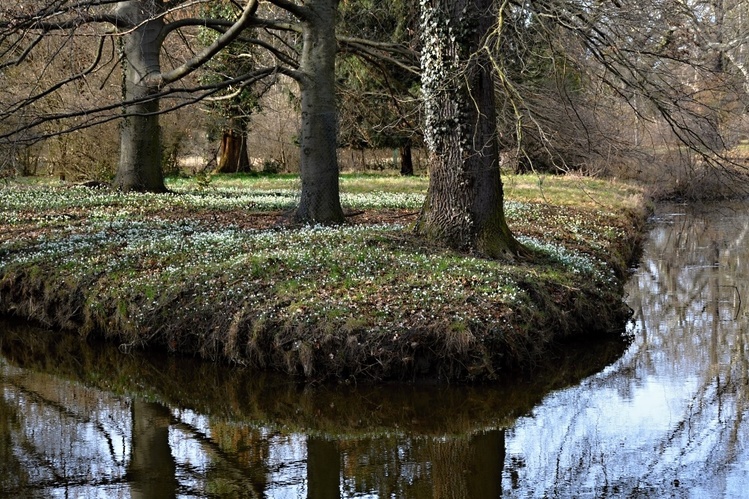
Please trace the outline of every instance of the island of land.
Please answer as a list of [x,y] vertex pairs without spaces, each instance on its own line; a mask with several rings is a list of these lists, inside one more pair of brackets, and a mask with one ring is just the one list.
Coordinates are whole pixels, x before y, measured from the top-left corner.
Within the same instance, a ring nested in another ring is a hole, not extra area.
[[347,223],[337,226],[296,225],[291,214],[298,199],[298,176],[232,174],[201,179],[171,177],[167,194],[122,193],[104,186],[88,186],[36,179],[14,179],[0,186],[0,313],[60,330],[78,331],[82,339],[101,338],[117,343],[122,350],[156,348],[256,369],[280,371],[308,380],[399,380],[488,381],[526,369],[553,354],[557,346],[569,340],[623,337],[630,312],[624,301],[624,284],[638,254],[650,205],[641,188],[633,184],[573,175],[504,175],[505,215],[514,235],[528,249],[527,256],[511,260],[492,260],[423,243],[412,231],[427,188],[428,178],[365,174],[343,174],[340,182]]

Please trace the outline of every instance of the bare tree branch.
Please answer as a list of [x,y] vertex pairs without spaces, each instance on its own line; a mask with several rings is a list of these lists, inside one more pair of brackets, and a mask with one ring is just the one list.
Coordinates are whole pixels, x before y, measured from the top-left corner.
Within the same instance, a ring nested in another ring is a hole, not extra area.
[[160,80],[159,87],[183,78],[208,61],[221,50],[237,38],[250,23],[258,7],[258,0],[249,0],[242,14],[235,24],[219,37],[209,46],[202,52],[179,67],[160,75]]

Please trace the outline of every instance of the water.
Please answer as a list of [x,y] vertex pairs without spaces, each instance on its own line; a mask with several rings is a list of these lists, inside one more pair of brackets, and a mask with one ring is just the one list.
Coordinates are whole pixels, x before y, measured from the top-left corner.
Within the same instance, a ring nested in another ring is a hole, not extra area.
[[520,418],[506,431],[507,453],[511,463],[518,463],[512,495],[522,496],[635,497],[746,497],[749,492],[749,456],[747,452],[749,360],[747,353],[747,259],[749,255],[749,208],[727,204],[693,208],[670,206],[658,213],[658,223],[650,235],[641,264],[628,286],[628,302],[636,313],[631,328],[635,341],[619,361],[573,388],[552,393],[528,415]]
[[81,343],[80,339],[5,321],[0,326],[0,497],[409,497],[743,497],[749,486],[746,418],[749,407],[749,357],[747,353],[747,276],[749,208],[726,204],[696,209],[671,205],[660,212],[645,249],[642,264],[628,285],[628,302],[635,312],[630,328],[634,341],[575,345],[554,354],[534,378],[510,380],[491,387],[450,387],[430,385],[304,386],[285,379],[178,358],[122,352],[113,346]]

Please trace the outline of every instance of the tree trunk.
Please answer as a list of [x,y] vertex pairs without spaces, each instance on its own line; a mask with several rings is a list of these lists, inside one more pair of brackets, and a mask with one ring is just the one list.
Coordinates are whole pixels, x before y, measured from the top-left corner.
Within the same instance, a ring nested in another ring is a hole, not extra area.
[[176,466],[169,441],[169,429],[171,418],[171,414],[168,408],[159,404],[135,399],[132,403],[132,435],[131,458],[128,467],[128,479],[131,486],[131,497],[138,499],[175,497],[178,485],[175,475],[176,471]]
[[410,142],[401,146],[399,150],[400,159],[401,167],[400,172],[402,176],[414,176],[412,153],[412,147]]
[[337,442],[318,437],[308,436],[307,441],[307,499],[335,499],[340,497],[341,454]]
[[429,153],[430,181],[427,196],[415,229],[420,236],[462,251],[469,251],[493,258],[510,258],[520,252],[522,247],[513,236],[504,218],[502,185],[500,176],[493,81],[489,62],[479,50],[484,36],[494,24],[492,0],[423,0],[421,13],[422,41],[422,90],[425,103],[425,138]]
[[223,132],[220,149],[218,165],[216,169],[216,173],[226,173],[249,172],[251,168],[247,151],[247,136],[241,125],[235,124],[235,126],[231,126]]
[[308,14],[303,21],[303,46],[300,64],[301,79],[300,83],[301,97],[301,196],[296,216],[299,221],[330,224],[342,222],[345,218],[340,204],[337,153],[337,113],[335,99],[335,59],[336,51],[335,22],[338,0],[308,0],[305,4]]
[[122,191],[138,191],[165,192],[161,161],[162,152],[158,112],[159,104],[157,99],[148,98],[158,91],[158,86],[153,83],[161,73],[159,57],[164,24],[162,17],[158,15],[163,7],[155,0],[118,2],[115,12],[124,32],[123,63],[124,68],[123,83],[123,101],[139,101],[123,107],[124,118],[121,124],[120,151],[120,160],[114,183]]

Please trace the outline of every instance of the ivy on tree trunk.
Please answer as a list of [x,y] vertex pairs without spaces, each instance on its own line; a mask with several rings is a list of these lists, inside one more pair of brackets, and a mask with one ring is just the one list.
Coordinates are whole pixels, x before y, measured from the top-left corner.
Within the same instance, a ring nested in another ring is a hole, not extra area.
[[493,79],[489,62],[481,50],[484,38],[494,24],[495,16],[492,0],[421,0],[422,90],[425,103],[425,138],[428,149],[430,181],[427,196],[415,229],[419,236],[462,251],[469,251],[493,258],[510,258],[520,252],[522,247],[512,234],[505,220],[497,138]]

